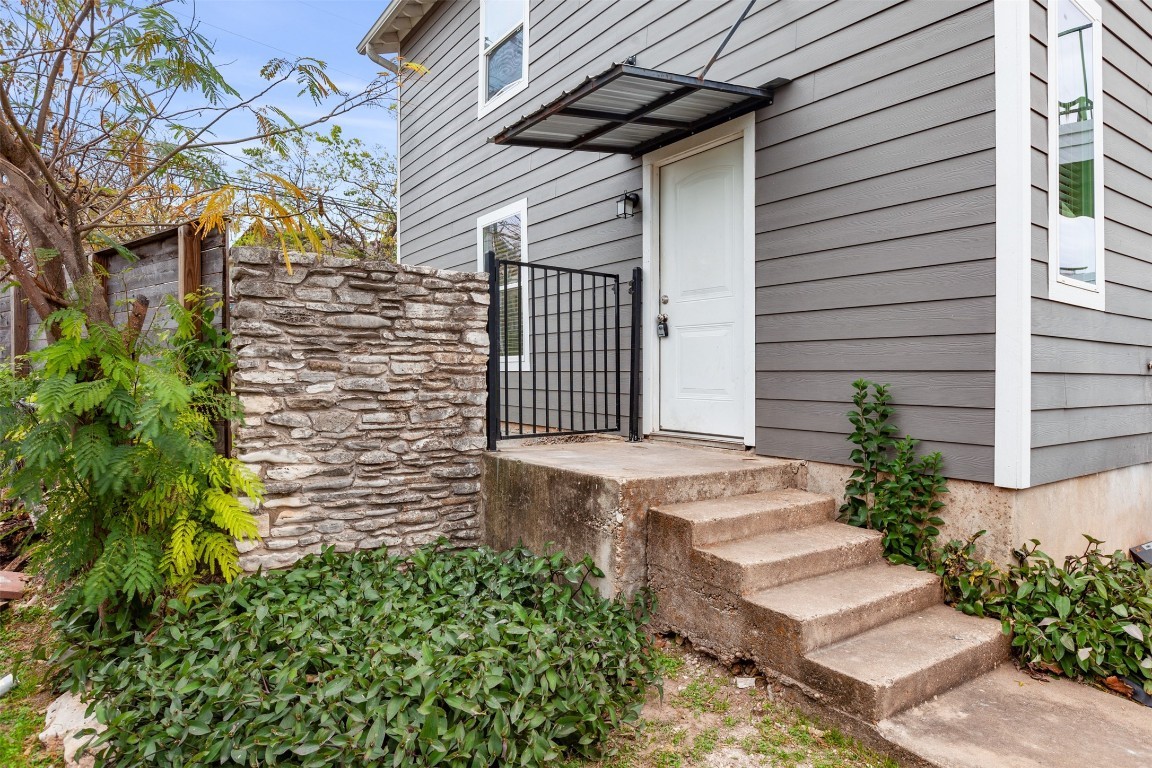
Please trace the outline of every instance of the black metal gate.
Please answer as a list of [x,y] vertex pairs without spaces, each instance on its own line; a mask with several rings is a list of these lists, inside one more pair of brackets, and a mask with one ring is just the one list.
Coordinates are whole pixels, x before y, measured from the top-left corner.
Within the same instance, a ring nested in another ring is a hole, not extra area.
[[[490,297],[488,324],[490,344],[488,368],[488,448],[494,451],[497,440],[545,436],[616,432],[621,430],[624,368],[621,283],[617,274],[499,259],[490,250],[486,255]],[[639,272],[638,267],[633,273],[631,346],[628,361],[630,439],[638,439]]]

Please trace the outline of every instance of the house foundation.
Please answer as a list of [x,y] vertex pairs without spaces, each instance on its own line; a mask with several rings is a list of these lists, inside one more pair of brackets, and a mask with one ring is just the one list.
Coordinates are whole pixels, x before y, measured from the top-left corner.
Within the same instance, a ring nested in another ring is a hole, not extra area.
[[[1012,551],[1034,538],[1040,541],[1042,550],[1060,563],[1065,556],[1082,554],[1087,543],[1084,534],[1103,540],[1102,550],[1109,553],[1152,540],[1152,464],[1141,464],[1020,490],[999,488],[990,484],[952,479],[948,481],[949,492],[940,515],[945,521],[940,540],[965,539],[980,530],[988,531],[978,542],[978,554],[1003,565],[1013,562]],[[854,467],[820,462],[807,462],[807,490],[835,497],[841,504],[845,485]]]

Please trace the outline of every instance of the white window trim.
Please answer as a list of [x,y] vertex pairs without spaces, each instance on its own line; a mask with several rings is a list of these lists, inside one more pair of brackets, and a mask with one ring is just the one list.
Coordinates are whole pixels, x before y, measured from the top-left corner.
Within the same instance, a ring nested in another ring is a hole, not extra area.
[[[521,79],[503,90],[490,99],[486,99],[487,85],[487,59],[485,55],[484,0],[480,0],[480,7],[478,45],[478,118],[482,118],[528,87],[530,40],[529,12],[530,0],[523,0],[523,51]],[[493,47],[515,32],[514,28],[494,43]]]
[[1093,100],[1096,125],[1093,136],[1096,272],[1095,285],[1061,275],[1059,269],[1059,244],[1058,229],[1061,217],[1059,211],[1059,125],[1058,88],[1054,87],[1058,75],[1057,54],[1058,16],[1056,0],[1051,0],[1048,9],[1048,152],[1049,296],[1051,300],[1104,311],[1106,280],[1104,194],[1104,159],[1103,144],[1105,104],[1103,96],[1102,21],[1101,6],[1094,0],[1069,0],[1090,18],[1093,24]]
[[[525,198],[478,217],[476,226],[477,240],[477,272],[485,272],[487,268],[484,247],[484,228],[488,225],[514,215],[519,215],[521,224],[521,250],[520,259],[521,263],[527,263],[529,250],[528,243],[528,221],[527,214],[528,200]],[[521,355],[517,357],[501,356],[501,369],[526,372],[531,370],[531,349],[530,312],[525,312],[525,292],[521,288]],[[523,285],[523,277],[518,285]]]

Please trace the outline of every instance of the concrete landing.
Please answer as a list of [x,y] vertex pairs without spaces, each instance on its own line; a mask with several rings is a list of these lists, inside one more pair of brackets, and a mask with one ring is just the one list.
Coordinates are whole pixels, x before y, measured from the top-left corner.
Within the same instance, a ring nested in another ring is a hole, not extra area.
[[697,477],[753,470],[786,468],[794,472],[798,462],[761,457],[733,450],[688,447],[683,445],[648,442],[631,443],[618,440],[603,440],[594,442],[523,446],[511,441],[502,442],[498,451],[492,455],[499,459],[510,460],[618,481]]
[[649,509],[661,504],[677,504],[800,487],[806,482],[803,463],[759,457],[736,451],[661,443],[605,441],[524,446],[511,441],[502,442],[498,451],[485,454],[483,484],[487,544],[501,549],[523,544],[537,552],[559,549],[575,559],[590,554],[606,575],[598,584],[605,595],[630,594],[647,585],[647,517]]
[[884,739],[941,768],[1141,768],[1152,765],[1152,710],[1090,687],[1061,679],[1037,681],[1006,663],[987,674],[878,724],[877,730]]

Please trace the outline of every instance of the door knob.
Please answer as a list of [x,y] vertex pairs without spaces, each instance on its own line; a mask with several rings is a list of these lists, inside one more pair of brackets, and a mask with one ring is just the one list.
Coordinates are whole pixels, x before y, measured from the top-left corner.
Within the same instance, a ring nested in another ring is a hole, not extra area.
[[656,328],[658,338],[666,338],[669,334],[668,318],[667,314],[661,314],[657,316],[657,324]]

